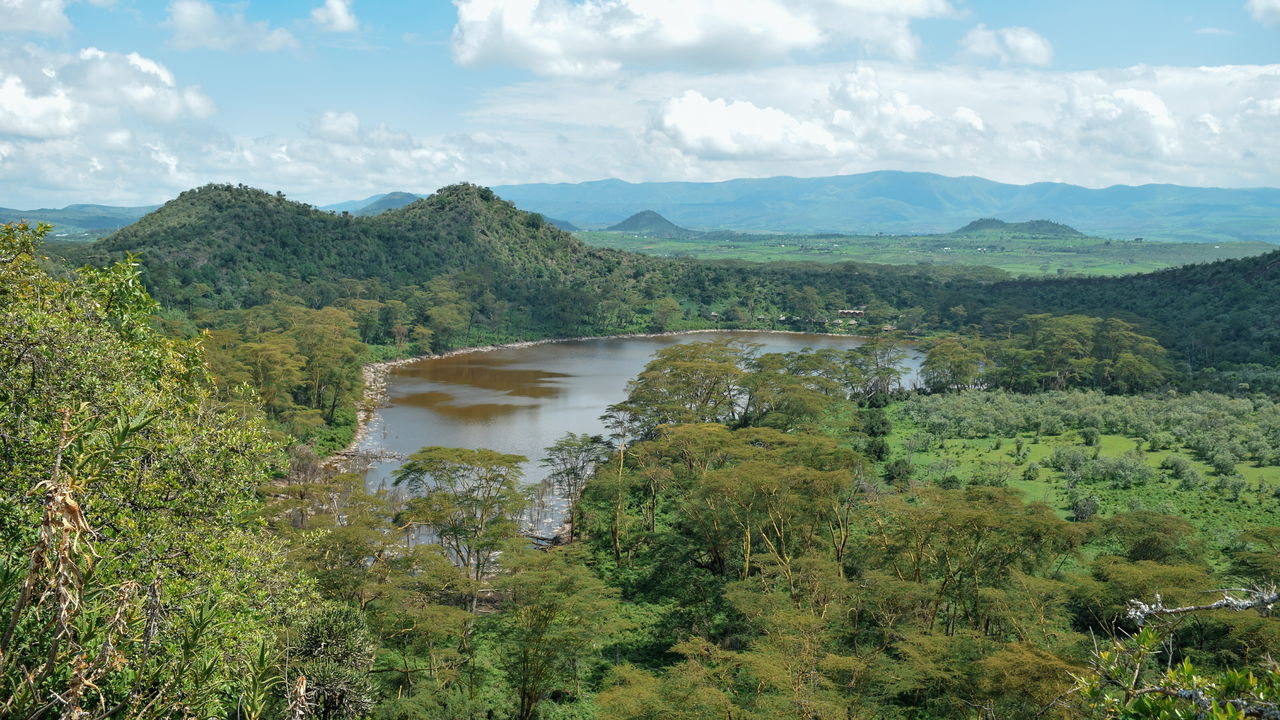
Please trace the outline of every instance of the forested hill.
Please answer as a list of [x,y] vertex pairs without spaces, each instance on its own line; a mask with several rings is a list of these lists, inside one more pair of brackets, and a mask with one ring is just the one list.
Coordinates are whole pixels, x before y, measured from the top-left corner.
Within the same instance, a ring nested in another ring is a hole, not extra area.
[[1085,237],[1084,233],[1070,226],[1048,220],[1037,220],[1015,223],[1009,223],[999,219],[985,218],[974,221],[955,231],[955,234],[978,233],[991,231],[1069,237]]
[[958,325],[978,319],[990,329],[1026,313],[1095,313],[1137,320],[1148,328],[1182,360],[1197,368],[1232,363],[1255,363],[1275,366],[1280,348],[1280,250],[1265,255],[1171,269],[1148,274],[1114,278],[1090,278],[1022,280],[981,287],[954,288],[949,300],[941,303],[950,308],[962,307],[965,317],[951,317]]
[[659,237],[683,237],[694,233],[671,222],[656,212],[650,210],[646,210],[635,214],[620,222],[607,228],[608,231],[626,232]]
[[211,185],[188,191],[137,222],[96,244],[95,250],[114,255],[126,252],[140,253],[149,284],[163,302],[183,302],[186,289],[203,283],[203,292],[241,295],[263,278],[284,292],[304,283],[324,285],[342,278],[377,278],[393,286],[419,282],[444,272],[489,275],[511,279],[526,278],[558,283],[571,281],[570,274],[598,266],[609,252],[592,249],[534,215],[527,214],[496,198],[489,190],[469,185],[450,186],[427,198],[373,217],[333,215],[283,197],[243,186]]

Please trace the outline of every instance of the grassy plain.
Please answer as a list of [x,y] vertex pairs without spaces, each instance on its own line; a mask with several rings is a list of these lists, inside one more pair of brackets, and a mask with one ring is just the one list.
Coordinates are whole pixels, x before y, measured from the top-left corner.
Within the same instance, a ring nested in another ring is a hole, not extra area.
[[777,235],[716,232],[669,238],[600,231],[584,231],[575,234],[587,244],[655,255],[707,259],[738,259],[762,262],[774,261],[859,262],[899,265],[981,265],[999,268],[1015,275],[1125,275],[1223,259],[1247,257],[1275,250],[1277,246],[1263,242],[1155,242],[1131,239],[1121,240],[1069,235],[1036,235],[998,231],[907,236],[901,235],[852,236],[836,235]]
[[[1146,444],[1137,438],[1113,434],[1100,434],[1096,446],[1099,458],[1138,457],[1155,472],[1153,481],[1128,488],[1118,488],[1107,482],[1082,480],[1070,489],[1064,473],[1047,466],[1050,457],[1056,448],[1072,446],[1090,450],[1079,431],[1069,430],[1059,435],[1022,434],[1006,437],[936,439],[929,447],[912,452],[913,438],[922,432],[908,419],[890,409],[894,429],[887,439],[891,458],[906,458],[914,465],[913,481],[931,484],[950,474],[968,483],[973,478],[1006,478],[1007,486],[1022,491],[1025,501],[1046,503],[1064,518],[1070,516],[1072,497],[1095,497],[1099,517],[1143,509],[1184,518],[1214,542],[1226,545],[1242,530],[1256,526],[1275,525],[1280,519],[1280,466],[1259,467],[1248,461],[1237,463],[1235,470],[1245,483],[1238,494],[1190,450],[1176,445],[1166,450],[1148,450]],[[1185,487],[1160,465],[1170,455],[1183,456],[1199,474],[1201,480],[1195,487]],[[1024,479],[1025,470],[1034,464],[1038,469],[1036,479]],[[1018,459],[1019,438],[1026,453]]]

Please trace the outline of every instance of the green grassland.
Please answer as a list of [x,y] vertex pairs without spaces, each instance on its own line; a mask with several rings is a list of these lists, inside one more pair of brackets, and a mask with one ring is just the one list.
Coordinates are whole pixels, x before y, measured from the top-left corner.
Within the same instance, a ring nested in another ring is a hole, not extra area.
[[[1021,491],[1026,501],[1046,503],[1064,518],[1070,516],[1073,499],[1095,497],[1098,517],[1140,509],[1183,517],[1213,542],[1227,543],[1244,528],[1276,524],[1280,516],[1280,466],[1259,467],[1254,462],[1240,462],[1235,465],[1236,481],[1243,480],[1242,486],[1233,486],[1230,478],[1217,474],[1191,450],[1176,445],[1164,450],[1152,450],[1144,439],[1115,434],[1099,434],[1094,446],[1086,446],[1081,431],[1069,430],[1055,436],[1024,433],[1006,437],[970,438],[930,438],[923,448],[911,449],[920,443],[921,429],[900,413],[891,413],[895,427],[887,439],[891,449],[890,458],[905,458],[912,464],[914,483],[943,483],[947,475],[966,483],[1003,484]],[[1050,467],[1050,458],[1056,448],[1079,447],[1102,458],[1138,458],[1153,471],[1150,481],[1125,488],[1106,481],[1083,479],[1070,486],[1065,473]],[[1169,456],[1181,456],[1199,475],[1199,481],[1187,486],[1161,466]]]
[[996,230],[958,234],[849,236],[839,235],[773,235],[718,232],[667,238],[617,232],[593,231],[576,233],[581,240],[592,245],[663,256],[705,259],[738,259],[762,262],[774,261],[863,262],[897,265],[981,265],[999,268],[1016,275],[1125,275],[1223,259],[1247,257],[1275,250],[1276,246],[1263,242],[1229,242],[1201,243],[1155,242],[1133,239],[1119,240],[1071,235],[1042,235]]

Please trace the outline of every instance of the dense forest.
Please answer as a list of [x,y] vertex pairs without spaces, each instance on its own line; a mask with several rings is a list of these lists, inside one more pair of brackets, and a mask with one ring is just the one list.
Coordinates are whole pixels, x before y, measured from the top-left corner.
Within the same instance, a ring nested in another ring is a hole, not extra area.
[[[1280,555],[1280,429],[1276,401],[1275,255],[1111,280],[1014,281],[985,270],[688,262],[594,249],[477,187],[463,184],[375,217],[335,215],[241,186],[193,189],[105,241],[43,257],[42,229],[10,224],[0,234],[0,714],[7,717],[446,718],[1243,718],[1275,715],[1280,676],[1271,658],[1280,627],[1270,616]],[[690,343],[661,350],[606,415],[608,436],[568,435],[546,450],[547,488],[570,501],[564,542],[535,549],[516,522],[533,498],[513,454],[426,446],[405,461],[390,492],[369,492],[361,477],[321,461],[350,437],[363,363],[457,347],[539,337],[655,331],[696,327],[750,327],[871,332],[857,350],[764,354],[748,343]],[[909,333],[923,344],[922,388],[903,388],[901,337]],[[858,326],[832,324],[840,309],[861,312]]]

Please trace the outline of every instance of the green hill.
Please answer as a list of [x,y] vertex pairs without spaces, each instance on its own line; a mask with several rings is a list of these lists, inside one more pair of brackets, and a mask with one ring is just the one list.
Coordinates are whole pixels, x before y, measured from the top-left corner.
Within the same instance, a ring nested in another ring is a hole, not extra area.
[[570,232],[575,232],[580,231],[580,228],[568,221],[548,217],[544,219],[550,224],[562,230]]
[[1085,234],[1067,225],[1047,220],[1037,220],[1014,223],[1009,223],[1002,220],[991,218],[985,218],[974,221],[955,231],[955,234],[972,234],[988,232],[999,232],[1060,237],[1086,237]]
[[595,268],[609,252],[588,248],[570,235],[496,198],[490,190],[470,185],[452,185],[427,198],[369,217],[336,215],[262,191],[242,186],[210,185],[186,192],[135,223],[92,246],[94,251],[114,255],[132,251],[143,255],[147,279],[162,300],[173,301],[188,287],[202,283],[215,293],[238,293],[255,279],[272,272],[283,277],[279,287],[299,289],[312,282],[323,284],[342,278],[378,278],[394,286],[423,281],[438,274],[468,272],[504,277],[515,283],[527,278],[542,283],[565,283],[577,270]]
[[665,237],[669,238],[690,236],[696,234],[692,231],[678,226],[652,210],[645,210],[631,216],[621,222],[606,228],[607,231],[622,232],[655,237]]
[[1080,313],[1134,320],[1151,330],[1164,345],[1175,351],[1173,359],[1186,366],[1198,368],[1244,363],[1276,365],[1280,350],[1280,253],[1279,249],[1264,255],[1181,267],[1145,274],[1114,278],[1084,278],[1025,280],[998,283],[984,287],[954,285],[941,301],[943,308],[963,308],[963,316],[950,313],[957,326],[978,321],[993,333],[1017,316],[1028,313]]

